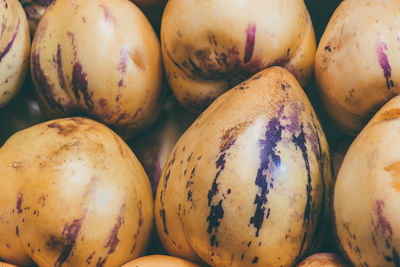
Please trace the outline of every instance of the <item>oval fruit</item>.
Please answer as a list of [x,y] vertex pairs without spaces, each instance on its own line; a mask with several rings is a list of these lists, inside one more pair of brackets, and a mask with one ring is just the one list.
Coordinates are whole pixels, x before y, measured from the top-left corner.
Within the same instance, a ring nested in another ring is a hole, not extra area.
[[398,204],[400,200],[400,144],[399,140],[400,136],[400,97],[396,96],[381,108],[356,138],[351,145],[345,156],[336,181],[334,197],[334,212],[337,235],[343,250],[351,262],[356,266],[400,266],[400,218],[398,210]]
[[283,68],[273,67],[260,72],[222,95],[208,107],[180,138],[169,156],[160,180],[155,201],[155,214],[157,230],[164,246],[169,254],[194,261],[202,260],[213,266],[290,266],[303,256],[316,242],[320,227],[327,222],[325,215],[329,214],[330,200],[333,184],[330,167],[330,159],[326,139],[311,105],[295,77]]
[[120,137],[104,125],[89,119],[78,118],[61,119],[42,123],[14,134],[0,149],[0,227],[0,258],[17,265],[28,266],[30,257],[38,266],[83,266],[92,264],[99,266],[118,266],[144,254],[146,250],[153,225],[153,201],[150,184],[144,170],[133,153]]
[[19,1],[17,0],[3,0],[0,4],[0,23],[1,27],[0,32],[0,108],[4,107],[17,93],[20,89],[25,79],[27,71],[29,56],[30,46],[29,25],[24,11]]
[[[35,33],[37,26],[40,20],[48,6],[54,1],[52,0],[20,0],[21,4],[22,4],[27,15],[28,21],[29,21],[30,29],[32,35]],[[157,26],[158,28],[161,21],[162,11],[163,7],[164,7],[167,0],[133,0],[131,1],[140,6],[142,10],[148,17],[153,26]]]
[[152,255],[148,256],[145,256],[134,260],[121,266],[122,267],[157,267],[161,266],[166,267],[200,267],[200,265],[193,263],[189,261],[174,257],[165,255]]
[[39,23],[32,45],[31,64],[32,75],[42,110],[51,117],[69,116],[82,112],[117,129],[122,136],[128,137],[152,124],[158,116],[160,109],[161,78],[162,74],[161,55],[158,39],[149,22],[140,10],[134,4],[127,0],[90,0],[86,1],[74,0],[59,0],[50,5]]
[[284,67],[295,75],[302,85],[306,85],[312,74],[316,44],[312,23],[308,12],[303,0],[258,0],[249,2],[238,0],[205,1],[189,0],[169,0],[165,9],[162,20],[161,33],[162,51],[165,69],[169,84],[179,102],[188,109],[193,110],[203,109],[207,106],[219,95],[261,70],[272,65],[278,65]]
[[335,254],[329,253],[320,253],[309,256],[297,265],[295,266],[298,267],[346,267],[348,266],[343,259],[339,256]]
[[315,62],[315,79],[325,109],[328,114],[338,125],[342,130],[354,135],[361,130],[376,111],[389,100],[400,92],[400,58],[398,57],[399,45],[400,18],[398,14],[400,7],[400,2],[396,0],[384,0],[380,1],[370,0],[346,0],[341,3],[332,16],[318,46]]

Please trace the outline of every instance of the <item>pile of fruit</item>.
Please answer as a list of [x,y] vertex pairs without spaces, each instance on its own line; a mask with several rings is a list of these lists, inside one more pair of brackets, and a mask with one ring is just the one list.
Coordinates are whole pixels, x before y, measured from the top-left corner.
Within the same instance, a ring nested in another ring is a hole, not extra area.
[[394,0],[211,0],[0,0],[0,198],[0,266],[187,266],[298,266],[400,266],[400,227],[400,214],[396,199],[400,198],[400,59],[400,0]]

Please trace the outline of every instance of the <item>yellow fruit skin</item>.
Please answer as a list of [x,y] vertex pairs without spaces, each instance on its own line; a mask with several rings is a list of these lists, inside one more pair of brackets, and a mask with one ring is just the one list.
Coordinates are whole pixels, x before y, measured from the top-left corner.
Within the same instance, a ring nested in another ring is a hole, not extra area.
[[61,0],[52,3],[46,11],[39,24],[32,44],[31,69],[33,79],[43,112],[51,117],[69,116],[83,112],[118,130],[124,137],[128,137],[152,124],[159,115],[162,72],[160,45],[156,35],[150,24],[139,8],[129,1],[125,0],[100,0],[78,1]]
[[169,84],[179,102],[189,110],[200,110],[205,108],[219,95],[261,70],[272,65],[279,65],[284,67],[294,74],[303,86],[310,80],[312,74],[316,47],[315,35],[310,17],[303,0],[257,0],[250,3],[238,0],[207,1],[185,0],[170,0],[167,4],[162,18],[161,31],[162,52],[165,69]]
[[312,247],[319,233],[318,227],[327,222],[333,185],[330,166],[330,158],[326,139],[315,114],[307,98],[295,77],[283,68],[273,67],[257,74],[221,96],[203,112],[178,141],[171,153],[163,170],[157,191],[155,206],[156,227],[163,244],[169,254],[194,261],[203,261],[213,266],[290,266],[298,260]]
[[123,265],[120,267],[157,267],[161,266],[166,267],[200,267],[200,265],[193,263],[189,261],[174,257],[165,255],[148,255],[150,256],[145,256],[134,260]]
[[315,64],[315,80],[325,109],[328,114],[342,130],[356,136],[380,107],[400,92],[400,60],[398,56],[399,46],[400,19],[398,15],[400,8],[400,2],[396,0],[384,0],[380,1],[370,0],[346,0],[341,3],[332,16],[321,39],[316,53]]
[[6,263],[2,262],[0,262],[0,267],[18,267],[18,266]]
[[400,146],[399,142],[400,134],[400,97],[396,96],[383,106],[373,117],[352,143],[345,156],[338,174],[334,194],[334,210],[336,230],[342,249],[354,266],[378,266],[383,267],[400,265],[400,215],[398,211],[400,196],[399,170],[400,162]]
[[30,44],[29,25],[24,11],[19,1],[17,0],[5,0],[0,3],[0,108],[6,105],[17,93],[20,89],[25,79],[28,65],[30,48]]
[[0,182],[0,258],[17,265],[29,265],[27,259],[31,258],[38,266],[84,266],[90,264],[101,266],[117,266],[143,255],[147,247],[153,224],[153,202],[150,184],[142,167],[133,153],[120,137],[104,125],[89,119],[76,117],[51,121],[36,125],[13,135],[0,150],[0,174],[2,178]]

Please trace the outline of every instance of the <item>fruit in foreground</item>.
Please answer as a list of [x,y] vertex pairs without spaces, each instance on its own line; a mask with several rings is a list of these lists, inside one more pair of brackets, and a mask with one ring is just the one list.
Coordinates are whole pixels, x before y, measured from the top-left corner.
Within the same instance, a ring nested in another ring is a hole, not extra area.
[[345,156],[336,181],[334,197],[334,211],[337,234],[343,251],[355,266],[400,266],[400,217],[398,212],[400,197],[400,185],[399,181],[400,173],[400,97],[396,96],[381,108],[356,138],[351,145]]
[[113,127],[124,137],[128,137],[152,124],[158,116],[160,110],[161,76],[162,72],[160,47],[157,37],[149,22],[140,10],[134,4],[127,0],[96,0],[80,1],[59,0],[50,5],[41,20],[35,35],[32,46],[31,65],[32,76],[43,112],[50,117],[71,116],[82,112]]
[[342,130],[354,135],[360,131],[379,108],[400,92],[400,57],[398,57],[399,45],[400,18],[397,13],[400,8],[400,2],[396,0],[384,0],[380,1],[370,0],[346,0],[341,3],[332,16],[318,46],[315,61],[315,80],[325,109],[328,114]]
[[24,11],[18,0],[3,0],[0,4],[0,23],[1,27],[0,32],[0,108],[4,107],[17,93],[21,87],[25,79],[27,71],[28,65],[30,46],[29,25]]
[[303,0],[258,0],[249,2],[238,0],[205,1],[187,0],[168,0],[162,19],[161,32],[162,52],[166,74],[170,85],[178,101],[189,110],[201,110],[208,106],[213,100],[227,90],[238,84],[264,68],[274,65],[282,66],[294,74],[304,87],[312,76],[316,44],[312,22]]
[[159,182],[155,203],[156,226],[162,243],[169,254],[194,261],[203,261],[213,266],[289,266],[293,264],[312,248],[321,234],[320,230],[330,212],[330,199],[333,186],[327,142],[314,111],[300,85],[292,74],[280,67],[274,67],[260,72],[221,96],[206,109],[181,137],[170,154]]
[[153,202],[150,184],[142,167],[133,153],[120,137],[104,125],[89,119],[75,117],[45,122],[14,134],[0,149],[0,253],[0,257],[6,261],[21,266],[28,266],[32,259],[38,266],[83,266],[89,264],[100,266],[117,266],[143,255],[146,249],[153,223]]

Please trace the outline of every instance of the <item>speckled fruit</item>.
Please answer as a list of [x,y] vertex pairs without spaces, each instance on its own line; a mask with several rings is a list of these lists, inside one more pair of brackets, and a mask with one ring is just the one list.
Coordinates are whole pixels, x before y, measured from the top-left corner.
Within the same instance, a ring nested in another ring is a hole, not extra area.
[[219,97],[208,107],[180,138],[170,155],[164,168],[158,188],[155,203],[155,214],[157,230],[164,246],[169,254],[195,261],[202,260],[213,266],[291,266],[306,253],[318,238],[319,229],[325,222],[325,215],[330,213],[330,199],[333,186],[327,142],[313,109],[301,87],[293,75],[281,67],[273,67],[260,72]]
[[83,112],[115,128],[122,135],[128,137],[153,123],[159,114],[162,70],[159,42],[153,29],[143,13],[131,2],[127,0],[58,0],[49,6],[40,22],[32,44],[31,65],[32,74],[43,112],[51,117],[68,116]]
[[319,44],[315,61],[315,78],[325,109],[330,117],[334,120],[340,128],[350,134],[356,134],[361,130],[376,111],[389,100],[400,92],[400,60],[399,54],[400,26],[400,2],[396,0],[346,0],[341,3],[331,18]]
[[153,201],[150,184],[142,167],[133,153],[120,137],[104,125],[89,119],[77,118],[61,119],[39,124],[15,134],[0,148],[0,237],[0,258],[12,263],[23,266],[30,265],[30,258],[39,266],[118,266],[143,255],[146,249],[153,224]]
[[139,258],[121,266],[122,267],[161,267],[159,266],[166,267],[200,267],[200,265],[193,263],[189,261],[174,257],[165,255],[153,255],[149,256],[146,256]]
[[339,172],[335,186],[334,201],[334,210],[337,235],[343,250],[355,266],[400,266],[400,216],[399,212],[400,190],[400,96],[396,96],[381,108],[356,138],[347,152]]
[[310,256],[305,259],[297,265],[295,266],[298,267],[349,267],[349,265],[345,263],[345,262],[342,257],[339,256],[335,254],[329,253],[319,253]]
[[1,0],[0,3],[0,108],[4,107],[17,93],[21,87],[25,79],[27,71],[29,56],[30,46],[29,25],[24,11],[19,1],[17,0]]
[[188,109],[197,110],[204,108],[225,91],[229,89],[261,70],[272,65],[282,66],[293,73],[303,86],[305,85],[312,75],[316,44],[314,32],[310,17],[303,0],[254,0],[250,2],[238,0],[202,1],[192,0],[169,0],[165,9],[162,20],[161,31],[162,51],[166,73],[170,86],[179,102]]

